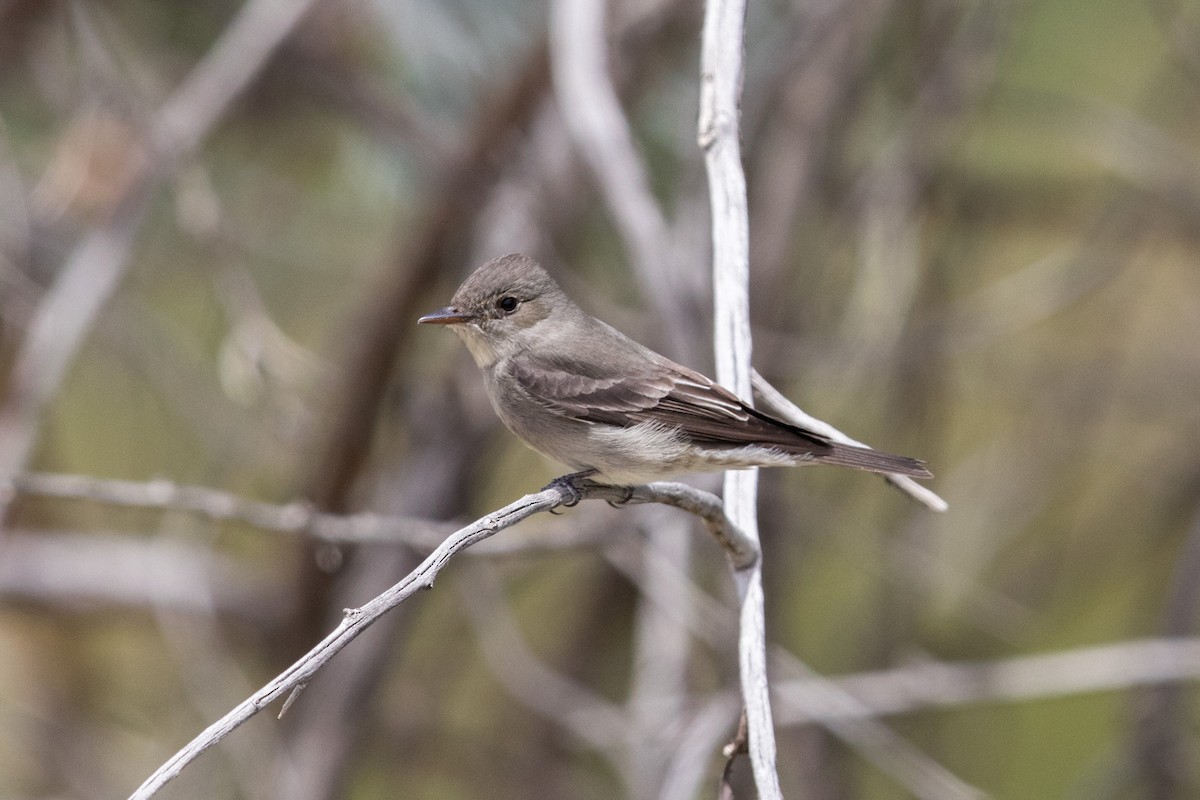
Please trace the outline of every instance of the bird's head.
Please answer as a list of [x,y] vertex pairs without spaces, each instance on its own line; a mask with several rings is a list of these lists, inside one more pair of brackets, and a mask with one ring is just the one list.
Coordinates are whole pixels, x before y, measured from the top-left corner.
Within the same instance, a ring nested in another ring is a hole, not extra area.
[[523,255],[515,254],[500,257],[486,263],[469,276],[453,295],[450,305],[419,318],[418,323],[448,325],[464,342],[479,366],[487,367],[528,347],[547,331],[540,326],[554,315],[565,315],[575,307],[545,270],[535,260]]

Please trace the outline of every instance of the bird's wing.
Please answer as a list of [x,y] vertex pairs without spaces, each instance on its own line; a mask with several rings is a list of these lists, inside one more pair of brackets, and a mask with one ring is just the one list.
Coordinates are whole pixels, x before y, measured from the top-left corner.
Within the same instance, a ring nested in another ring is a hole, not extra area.
[[772,447],[798,457],[798,461],[810,461],[923,478],[932,476],[920,460],[834,442],[818,433],[775,418],[747,406],[732,393],[701,374],[652,353],[630,352],[627,359],[594,363],[552,356],[513,359],[508,370],[519,386],[551,412],[590,423],[629,427],[647,422],[673,429],[699,446],[720,449],[752,445]]
[[745,405],[735,395],[701,374],[663,358],[650,363],[637,358],[625,363],[597,364],[551,357],[515,359],[510,368],[511,376],[530,395],[553,412],[584,421],[625,427],[650,422],[673,428],[700,444],[716,447],[735,447],[751,444],[774,445],[792,452],[824,452],[830,441],[819,435],[774,419]]

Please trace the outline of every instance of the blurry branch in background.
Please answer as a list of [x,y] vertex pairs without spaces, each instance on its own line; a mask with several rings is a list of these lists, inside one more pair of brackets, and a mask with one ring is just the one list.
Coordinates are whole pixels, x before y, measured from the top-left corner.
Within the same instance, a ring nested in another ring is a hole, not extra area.
[[[821,694],[817,708],[833,709],[833,713],[821,719],[823,726],[915,796],[927,800],[960,800],[979,797],[981,792],[967,784],[880,722],[862,715],[864,703],[842,687],[840,680],[821,677],[783,647],[771,646],[768,655],[776,679],[804,680],[813,691]],[[606,551],[613,566],[626,575],[649,597],[661,597],[668,588],[691,597],[688,607],[694,610],[693,616],[682,621],[696,638],[717,650],[735,634],[723,605],[695,586],[676,565],[657,558],[639,568],[627,554],[627,548],[610,547]],[[688,763],[703,740],[713,747],[722,733],[709,722],[711,710],[707,709],[698,713],[695,721],[703,730],[690,731],[677,739],[677,752],[668,771],[672,795],[691,796],[681,787],[690,785],[700,777],[694,774],[696,763]],[[803,701],[808,698],[784,697],[777,691],[772,694],[777,702],[787,702],[790,717],[804,713]],[[716,697],[712,702],[733,705],[733,697],[727,694]]]
[[609,74],[605,20],[606,3],[601,0],[554,0],[551,5],[551,50],[555,95],[567,130],[597,185],[626,247],[644,296],[649,299],[661,318],[672,322],[657,327],[678,358],[693,360],[699,347],[685,322],[689,315],[682,312],[687,299],[680,286],[680,267],[665,214],[652,192],[648,172],[638,151]]
[[[777,677],[776,693],[779,709],[788,711],[788,717],[780,716],[780,723],[798,713],[803,718],[810,707],[836,709],[834,715],[823,720],[824,727],[921,800],[979,800],[988,796],[985,792],[967,783],[880,721],[872,718],[867,706],[839,683],[815,672],[790,653],[780,648],[774,648],[771,654]],[[780,684],[786,679],[803,681],[810,693],[788,696],[780,690]]]
[[204,615],[226,615],[266,626],[282,623],[295,609],[291,593],[277,581],[265,580],[262,571],[203,545],[90,530],[86,532],[12,531],[0,562],[0,596],[52,607],[88,610],[121,607],[143,609],[150,608]]
[[1143,212],[1135,208],[1124,198],[1114,200],[1092,221],[1076,243],[1053,251],[965,296],[940,317],[918,327],[913,336],[917,351],[935,347],[951,355],[976,352],[1028,329],[1077,304],[1089,295],[1109,285],[1135,263],[1131,255],[1148,234]]
[[[273,52],[293,29],[315,0],[248,0],[207,53],[149,121],[144,145],[148,161],[131,159],[127,162],[138,174],[121,176],[122,191],[112,199],[109,219],[85,235],[59,271],[56,280],[37,307],[15,356],[0,405],[0,480],[26,468],[36,446],[42,415],[61,385],[100,312],[119,285],[127,269],[131,250],[150,197],[160,180],[199,145],[235,99],[260,72]],[[4,524],[9,505],[0,498],[0,530]]]
[[[952,663],[935,661],[877,671],[813,680],[802,678],[781,681],[776,688],[787,713],[780,714],[782,724],[823,723],[829,719],[900,714],[928,708],[950,708],[989,703],[1011,703],[1160,684],[1193,682],[1200,678],[1200,637],[1127,640],[1118,643],[989,661]],[[835,685],[841,693],[856,700],[850,707],[825,692],[828,684]]]
[[1064,124],[1072,128],[1080,140],[1104,167],[1126,180],[1135,188],[1156,195],[1171,212],[1182,220],[1194,235],[1200,230],[1200,169],[1196,165],[1194,149],[1187,140],[1172,135],[1164,128],[1127,108],[1097,102],[1059,107]]
[[[550,667],[533,653],[520,632],[518,623],[504,596],[494,568],[486,562],[471,564],[458,582],[462,590],[460,594],[474,624],[480,646],[492,672],[510,694],[523,704],[551,720],[589,746],[601,752],[614,753],[627,734],[629,720],[616,705]],[[618,759],[612,758],[615,773],[629,779]]]
[[[43,414],[60,387],[77,353],[101,309],[123,276],[129,253],[138,229],[149,193],[148,186],[127,199],[104,226],[87,235],[64,265],[56,281],[35,309],[4,386],[5,394],[0,400],[0,478],[11,476],[25,468],[33,455]],[[0,533],[5,528],[9,508],[8,503],[0,498]]]
[[384,270],[365,297],[356,319],[349,319],[342,328],[352,333],[336,363],[343,367],[332,379],[338,397],[312,463],[318,465],[304,493],[325,511],[347,511],[350,494],[369,452],[371,439],[396,357],[410,339],[428,289],[450,268],[453,245],[460,241],[502,174],[506,153],[531,122],[549,86],[548,50],[544,40],[536,42],[512,78],[501,85],[483,90],[487,98],[465,143],[430,182],[431,197],[415,225],[399,236]]
[[916,304],[924,265],[920,250],[922,195],[926,191],[950,144],[993,81],[1000,27],[1006,18],[1001,4],[980,3],[962,10],[956,5],[941,6],[936,12],[950,32],[933,49],[912,108],[906,110],[906,121],[890,141],[880,148],[860,180],[857,216],[857,261],[853,287],[841,324],[839,351],[865,363],[893,363]]
[[795,267],[794,247],[797,227],[813,214],[823,170],[833,161],[836,127],[857,100],[863,75],[874,52],[871,46],[881,26],[887,25],[895,0],[840,0],[836,2],[800,4],[799,19],[775,34],[780,54],[769,62],[774,74],[758,77],[754,104],[745,111],[746,142],[755,143],[755,158],[750,177],[751,237],[755,270],[763,287],[785,286],[787,274]]
[[110,505],[193,513],[214,521],[240,522],[263,530],[293,534],[303,533],[322,541],[364,543],[374,542],[409,543],[418,546],[434,546],[453,530],[453,525],[425,520],[381,516],[377,514],[339,515],[318,512],[309,502],[295,502],[281,505],[251,500],[231,493],[206,487],[181,485],[165,480],[145,482],[95,478],[90,476],[46,473],[25,473],[12,478],[0,490],[0,495],[10,503],[13,495],[93,501]]
[[[1185,745],[1188,740],[1187,695],[1179,683],[1153,686],[1134,698],[1135,721],[1130,746],[1132,760],[1144,775],[1153,797],[1178,797],[1187,794],[1187,776],[1192,772],[1194,760],[1191,748]],[[1183,546],[1172,571],[1162,614],[1161,633],[1167,637],[1184,637],[1195,630],[1198,610],[1200,606],[1200,506],[1197,506]],[[1158,662],[1165,667],[1173,660],[1163,656]],[[1200,653],[1192,651],[1193,664],[1200,659]]]
[[653,502],[675,506],[701,517],[728,554],[731,561],[739,571],[751,568],[757,561],[756,542],[748,539],[725,515],[719,498],[683,484],[656,483],[633,487],[617,487],[569,479],[560,479],[536,494],[531,494],[453,533],[413,571],[394,586],[359,608],[346,610],[339,626],[289,668],[209,727],[155,771],[131,797],[141,800],[151,797],[201,754],[271,703],[286,698],[280,712],[281,716],[316,673],[335,655],[382,615],[399,605],[420,589],[428,589],[447,562],[460,551],[534,514],[577,503],[580,499],[602,499],[623,504]]

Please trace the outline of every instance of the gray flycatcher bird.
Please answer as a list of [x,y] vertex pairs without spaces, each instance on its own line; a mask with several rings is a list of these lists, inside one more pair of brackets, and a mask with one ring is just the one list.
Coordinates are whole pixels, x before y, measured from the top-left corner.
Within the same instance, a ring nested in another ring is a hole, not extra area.
[[490,402],[505,425],[533,449],[601,483],[630,486],[683,473],[755,467],[828,464],[922,478],[933,477],[922,461],[835,442],[816,432],[758,411],[712,380],[641,345],[578,307],[535,260],[523,255],[506,255],[483,264],[456,290],[450,305],[418,319],[419,323],[448,325],[464,342],[483,373]]

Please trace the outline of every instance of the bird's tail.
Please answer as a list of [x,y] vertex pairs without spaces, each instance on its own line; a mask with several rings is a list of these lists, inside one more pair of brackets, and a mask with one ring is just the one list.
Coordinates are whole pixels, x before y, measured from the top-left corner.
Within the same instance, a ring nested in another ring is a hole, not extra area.
[[837,443],[830,443],[830,450],[821,452],[816,455],[814,462],[849,467],[874,472],[904,475],[916,478],[932,478],[933,476],[923,461],[913,458],[894,455],[867,448]]

